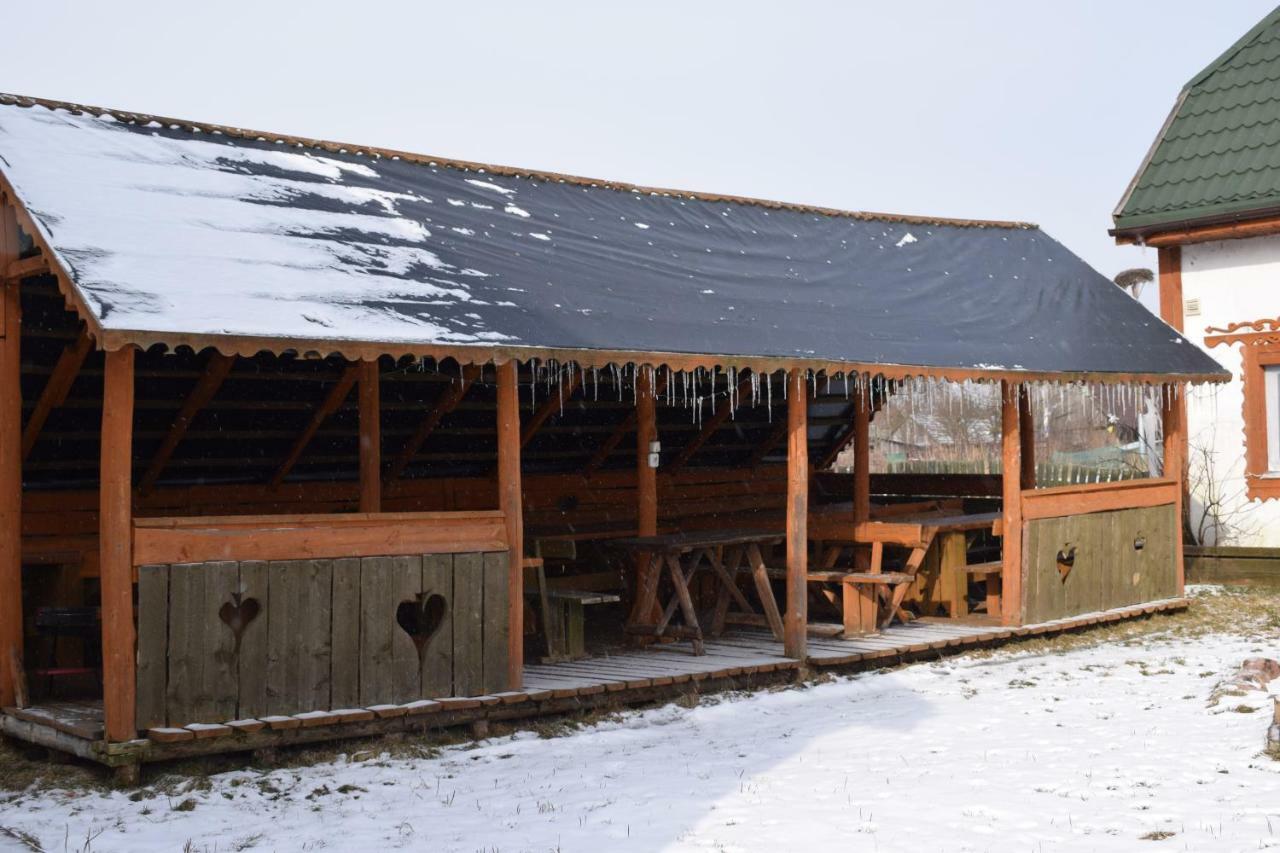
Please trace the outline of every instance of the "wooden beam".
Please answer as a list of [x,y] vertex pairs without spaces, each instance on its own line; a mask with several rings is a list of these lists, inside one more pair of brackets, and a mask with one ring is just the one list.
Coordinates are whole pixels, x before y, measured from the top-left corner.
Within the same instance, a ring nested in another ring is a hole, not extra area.
[[440,397],[432,409],[422,420],[392,463],[386,477],[387,484],[393,483],[399,479],[430,436],[438,427],[444,418],[459,405],[472,385],[480,377],[481,367],[476,365],[466,365],[458,382],[442,392]]
[[4,268],[3,279],[7,281],[18,281],[22,279],[51,272],[48,259],[42,254],[34,256],[10,261]]
[[[14,664],[20,661],[23,648],[22,583],[22,481],[21,422],[22,416],[20,346],[21,330],[19,288],[16,280],[0,282],[0,707],[15,705],[21,673],[15,670]],[[13,209],[5,199],[0,199],[0,265],[6,265],[16,258],[18,250],[18,230]]]
[[808,389],[804,372],[793,368],[788,374],[787,426],[788,444],[788,483],[786,513],[786,592],[786,607],[784,621],[784,653],[789,657],[804,662],[807,656],[807,579],[809,470],[807,431]]
[[1017,389],[1005,380],[1001,385],[1002,465],[1002,528],[1003,532],[1001,585],[1003,603],[1002,622],[1006,625],[1020,625],[1022,614],[1022,551],[1021,452],[1019,397]]
[[636,417],[637,532],[641,536],[655,535],[657,529],[657,469],[649,464],[650,443],[658,440],[656,420],[656,401],[650,375],[643,367],[637,374]]
[[359,476],[360,490],[359,511],[365,513],[377,513],[381,511],[381,418],[379,362],[373,359],[359,362]]
[[749,463],[750,468],[756,468],[763,462],[764,458],[786,439],[789,433],[789,424],[787,420],[781,419],[775,424],[773,429],[762,444],[756,449]]
[[[1153,234],[1141,239],[1142,244],[1159,248],[1176,247],[1187,244],[1274,235],[1280,232],[1280,216],[1271,215],[1249,221],[1185,228]],[[1121,243],[1131,243],[1136,241],[1131,237],[1121,237],[1116,240]]]
[[1020,484],[1022,489],[1027,490],[1036,488],[1036,465],[1034,420],[1031,407],[1029,387],[1024,384],[1018,386],[1019,427],[1021,444],[1020,449]]
[[570,399],[582,382],[583,372],[577,369],[568,383],[561,384],[559,392],[554,396],[550,396],[539,406],[530,419],[522,428],[520,438],[520,447],[525,448],[543,424],[554,414],[562,410],[564,402]]
[[295,441],[286,459],[271,478],[269,484],[273,487],[278,487],[292,470],[304,452],[306,447],[324,422],[341,407],[359,377],[359,363],[352,363],[347,366],[335,385],[331,389],[302,432]]
[[[735,410],[728,400],[715,414],[705,421],[702,429],[681,451],[677,457],[668,468],[669,473],[680,470],[718,429],[733,415]],[[749,394],[751,390],[751,377],[749,375],[738,383],[736,396],[739,400],[743,394]]]
[[852,431],[854,451],[854,471],[853,506],[855,524],[870,521],[871,495],[871,478],[869,458],[870,440],[869,431],[873,406],[870,396],[869,390],[861,390],[855,394]]
[[99,519],[99,568],[100,572],[105,732],[107,740],[122,741],[135,738],[135,637],[132,588],[132,436],[134,409],[134,349],[127,348],[106,353],[105,365],[100,472]]
[[[1176,539],[1175,546],[1178,595],[1184,592],[1185,570],[1183,555],[1183,538],[1184,518],[1189,499],[1186,473],[1189,460],[1186,403],[1179,386],[1167,387],[1162,397],[1162,412],[1164,477],[1176,480],[1179,485],[1175,521]],[[1180,245],[1159,248],[1158,253],[1158,271],[1160,286],[1160,314],[1162,319],[1180,332],[1184,330],[1184,305],[1182,275],[1182,253]],[[1246,453],[1255,450],[1251,444]]]
[[1181,271],[1181,246],[1174,245],[1160,248],[1157,253],[1160,308],[1161,319],[1180,332],[1184,331],[1184,304]]
[[523,611],[524,605],[523,582],[523,518],[521,472],[521,438],[519,408],[519,363],[513,359],[498,365],[497,412],[498,444],[498,487],[499,509],[503,512],[508,544],[508,689],[515,690],[521,689],[523,672]]
[[143,495],[150,493],[169,460],[197,415],[215,396],[229,373],[235,361],[234,356],[226,356],[214,351],[210,356],[203,373],[184,401],[168,433],[153,456],[140,482],[140,490]]

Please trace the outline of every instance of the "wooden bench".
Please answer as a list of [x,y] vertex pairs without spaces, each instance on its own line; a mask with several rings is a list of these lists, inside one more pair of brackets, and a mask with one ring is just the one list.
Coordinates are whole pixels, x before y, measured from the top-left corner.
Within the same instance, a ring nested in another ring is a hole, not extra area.
[[524,558],[525,581],[525,595],[538,606],[547,652],[543,662],[554,662],[579,659],[587,656],[585,644],[585,608],[592,605],[616,603],[622,599],[619,595],[605,592],[556,588],[548,585],[543,557]]
[[915,579],[914,575],[904,572],[863,572],[819,571],[806,574],[809,582],[838,583],[844,585],[843,605],[842,609],[844,636],[875,633],[892,617],[892,611],[882,616],[881,600],[893,601],[881,591],[889,590],[911,584]]

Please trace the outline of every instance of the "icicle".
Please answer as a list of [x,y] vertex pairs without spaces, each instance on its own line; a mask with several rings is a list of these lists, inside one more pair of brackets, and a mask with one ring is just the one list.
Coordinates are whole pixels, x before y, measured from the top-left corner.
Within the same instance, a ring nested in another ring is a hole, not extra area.
[[769,422],[772,423],[772,372],[765,374],[767,403],[769,419]]

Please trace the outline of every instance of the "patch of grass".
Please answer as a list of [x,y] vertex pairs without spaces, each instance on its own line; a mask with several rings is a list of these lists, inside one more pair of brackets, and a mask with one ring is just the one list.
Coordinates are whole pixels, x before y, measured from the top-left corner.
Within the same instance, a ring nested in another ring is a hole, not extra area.
[[1176,832],[1161,830],[1156,830],[1147,833],[1139,837],[1142,840],[1158,841],[1167,839],[1176,835]]

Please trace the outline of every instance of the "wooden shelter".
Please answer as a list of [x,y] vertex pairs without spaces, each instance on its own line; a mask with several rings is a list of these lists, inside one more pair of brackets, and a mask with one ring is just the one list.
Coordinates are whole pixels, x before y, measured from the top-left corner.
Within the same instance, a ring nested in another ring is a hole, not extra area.
[[[0,95],[0,320],[0,726],[9,734],[127,767],[168,756],[560,710],[600,695],[646,699],[674,684],[786,675],[809,666],[845,665],[1181,605],[1179,386],[1225,378],[1215,364],[1032,225],[855,213],[629,186]],[[1034,484],[1032,387],[1154,392],[1165,404],[1165,478],[1049,489]],[[870,423],[886,399],[940,382],[996,383],[1002,391],[1002,477],[872,475],[867,463]],[[583,609],[618,599],[616,653],[583,661]],[[100,613],[100,665],[96,631],[57,635],[58,618]],[[857,460],[850,476],[828,470],[846,446]],[[79,699],[58,698],[79,672]],[[70,665],[45,664],[50,648]]]

